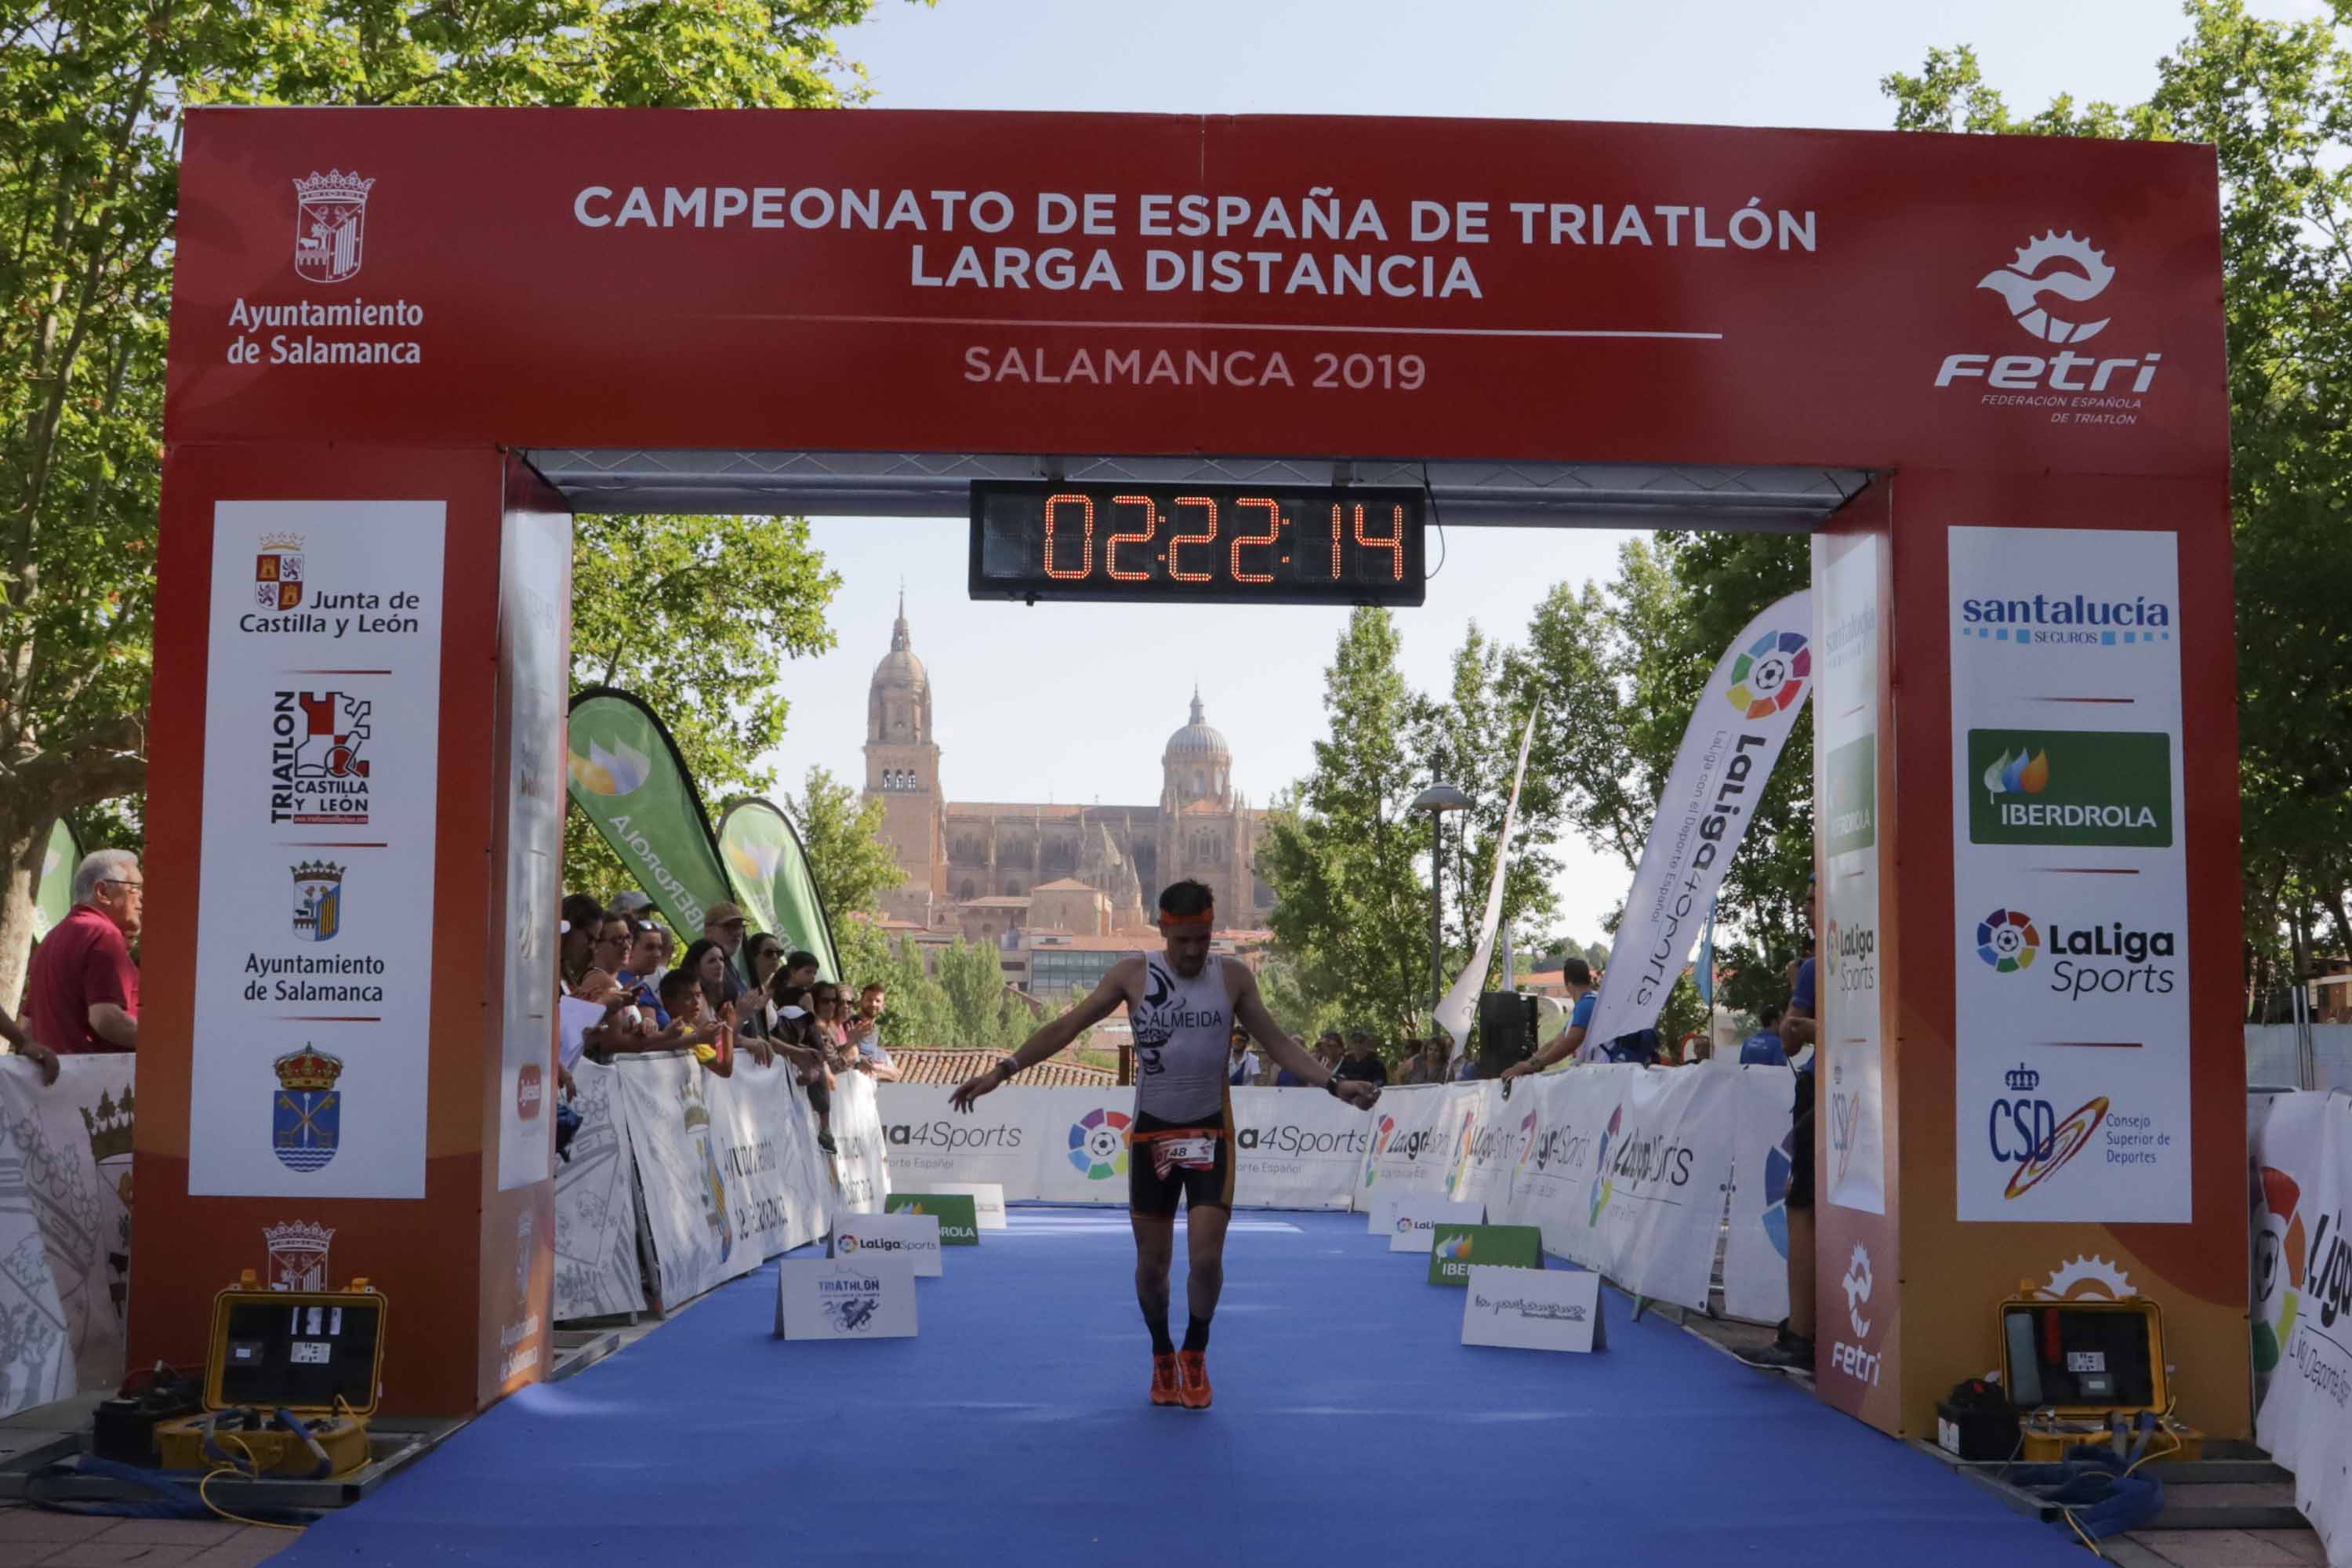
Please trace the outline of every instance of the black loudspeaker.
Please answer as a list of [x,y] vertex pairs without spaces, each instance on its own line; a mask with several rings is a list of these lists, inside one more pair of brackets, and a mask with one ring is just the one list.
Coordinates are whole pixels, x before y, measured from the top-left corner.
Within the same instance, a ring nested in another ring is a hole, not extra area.
[[1538,1035],[1538,1010],[1536,997],[1514,992],[1486,992],[1480,994],[1478,1012],[1480,1046],[1476,1060],[1477,1076],[1482,1079],[1496,1078],[1509,1065],[1533,1055]]

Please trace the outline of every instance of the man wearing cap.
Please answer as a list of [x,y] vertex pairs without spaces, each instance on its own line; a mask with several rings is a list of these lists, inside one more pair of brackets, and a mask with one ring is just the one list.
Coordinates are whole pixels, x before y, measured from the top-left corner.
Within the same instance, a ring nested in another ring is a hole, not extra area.
[[724,1002],[736,1002],[747,987],[738,970],[737,954],[744,941],[748,922],[740,908],[732,901],[719,900],[706,907],[702,935],[719,947],[726,960],[722,985]]
[[[1159,918],[1166,952],[1122,958],[1083,1002],[1035,1031],[1017,1050],[957,1088],[950,1101],[961,1112],[1024,1069],[1049,1058],[1125,1004],[1135,1039],[1136,1100],[1128,1154],[1131,1223],[1137,1247],[1136,1292],[1153,1345],[1151,1404],[1203,1411],[1213,1403],[1204,1354],[1223,1279],[1223,1247],[1234,1196],[1234,1122],[1228,1080],[1229,1045],[1238,1022],[1275,1061],[1358,1109],[1370,1109],[1381,1093],[1375,1084],[1341,1079],[1287,1036],[1268,1012],[1248,968],[1210,953],[1214,915],[1211,889],[1186,879],[1171,885],[1159,898]],[[1178,1198],[1188,1207],[1188,1325],[1181,1352],[1170,1334],[1170,1277]]]
[[[1741,1356],[1754,1364],[1811,1373],[1815,1366],[1814,1330],[1817,1308],[1815,1274],[1815,1170],[1816,1049],[1796,1071],[1790,1151],[1790,1172],[1783,1200],[1788,1238],[1786,1256],[1790,1311],[1772,1343]],[[1817,963],[1809,955],[1797,966],[1790,999],[1778,1024],[1784,1052],[1792,1062],[1808,1045],[1817,1045]],[[1809,879],[1807,913],[1809,933],[1819,930],[1818,883]]]

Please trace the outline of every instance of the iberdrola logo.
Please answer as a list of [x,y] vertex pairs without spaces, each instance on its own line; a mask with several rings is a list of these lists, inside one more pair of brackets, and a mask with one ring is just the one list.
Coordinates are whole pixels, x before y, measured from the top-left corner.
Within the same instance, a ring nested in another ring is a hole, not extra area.
[[2030,753],[2021,748],[2013,757],[2005,748],[1999,758],[1986,769],[1980,780],[1991,797],[2015,794],[2040,795],[2048,787],[2051,771],[2046,751]]
[[1759,721],[1793,706],[1802,696],[1804,681],[1810,673],[1811,657],[1806,636],[1793,631],[1768,632],[1733,660],[1727,699],[1750,721]]
[[742,874],[756,887],[765,887],[772,883],[782,853],[782,844],[769,842],[748,841],[740,838],[725,845],[725,853],[731,867]]
[[631,795],[643,786],[651,770],[650,757],[626,742],[616,740],[610,748],[592,739],[586,757],[574,751],[568,754],[568,771],[573,785],[586,794],[607,797]]

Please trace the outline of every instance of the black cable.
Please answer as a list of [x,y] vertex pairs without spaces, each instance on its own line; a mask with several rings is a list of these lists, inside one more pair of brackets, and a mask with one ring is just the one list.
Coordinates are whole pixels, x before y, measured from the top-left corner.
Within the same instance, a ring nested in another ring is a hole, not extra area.
[[1423,470],[1424,492],[1433,521],[1436,525],[1441,550],[1437,569],[1426,571],[1424,581],[1433,580],[1442,570],[1447,556],[1447,544],[1440,509],[1435,498],[1430,478],[1426,460],[1420,464]]

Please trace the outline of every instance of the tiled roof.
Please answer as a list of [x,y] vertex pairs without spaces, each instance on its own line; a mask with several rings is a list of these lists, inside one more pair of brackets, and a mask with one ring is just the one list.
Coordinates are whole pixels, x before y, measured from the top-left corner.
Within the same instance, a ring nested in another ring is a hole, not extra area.
[[[981,1050],[924,1049],[892,1049],[891,1057],[901,1071],[901,1082],[951,1087],[994,1066],[1003,1053]],[[1117,1085],[1117,1072],[1056,1058],[1024,1070],[1017,1080],[1019,1084],[1044,1087],[1102,1087]]]

